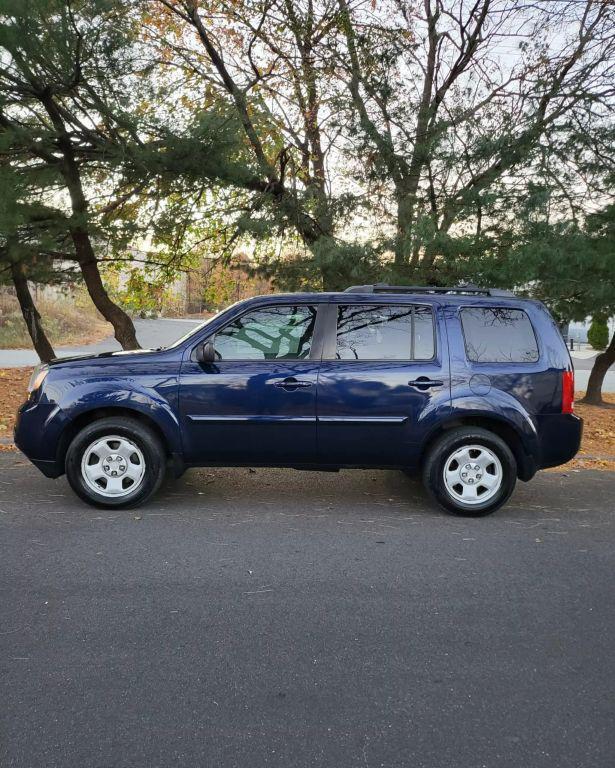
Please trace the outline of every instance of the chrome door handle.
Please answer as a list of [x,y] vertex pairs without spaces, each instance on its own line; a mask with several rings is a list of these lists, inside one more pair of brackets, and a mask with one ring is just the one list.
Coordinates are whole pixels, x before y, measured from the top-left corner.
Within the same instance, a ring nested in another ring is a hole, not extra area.
[[414,380],[409,381],[408,384],[409,386],[414,387],[420,390],[426,390],[432,387],[436,387],[443,386],[444,382],[441,380],[430,379],[427,377],[421,376]]
[[293,391],[297,389],[304,388],[308,388],[312,386],[312,382],[302,380],[298,380],[293,377],[289,377],[285,379],[274,383],[274,386],[283,389],[287,391]]

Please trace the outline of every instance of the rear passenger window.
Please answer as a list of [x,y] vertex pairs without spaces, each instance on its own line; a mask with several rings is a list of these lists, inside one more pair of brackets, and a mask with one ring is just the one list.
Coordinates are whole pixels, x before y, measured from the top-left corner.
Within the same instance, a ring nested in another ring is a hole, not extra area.
[[465,341],[467,355],[470,361],[494,363],[507,362],[517,363],[522,362],[536,362],[539,357],[537,342],[532,325],[526,313],[522,310],[503,307],[465,308],[460,312]]
[[384,305],[379,306],[349,305],[338,307],[336,351],[336,359],[345,360],[428,360],[434,358],[434,328],[431,307],[418,306]]

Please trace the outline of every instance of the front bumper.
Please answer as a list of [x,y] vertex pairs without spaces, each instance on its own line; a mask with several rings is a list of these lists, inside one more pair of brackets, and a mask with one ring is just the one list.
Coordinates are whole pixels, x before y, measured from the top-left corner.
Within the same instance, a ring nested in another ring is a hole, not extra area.
[[14,430],[14,442],[18,449],[46,476],[52,478],[60,476],[64,471],[63,463],[58,461],[58,447],[64,424],[61,410],[55,403],[47,402],[35,402],[28,400],[19,407]]

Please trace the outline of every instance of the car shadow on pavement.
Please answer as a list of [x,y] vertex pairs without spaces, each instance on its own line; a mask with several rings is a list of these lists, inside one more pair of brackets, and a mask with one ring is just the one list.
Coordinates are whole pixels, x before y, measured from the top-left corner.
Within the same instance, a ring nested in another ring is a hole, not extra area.
[[[165,516],[203,521],[227,518],[256,521],[260,519],[285,518],[321,519],[330,517],[361,521],[410,520],[438,520],[477,524],[477,519],[454,517],[441,510],[427,494],[418,480],[410,478],[400,471],[362,470],[342,470],[338,472],[323,472],[262,468],[207,468],[190,470],[179,480],[168,479],[156,496],[144,506],[134,510],[100,510],[88,506],[75,497],[64,477],[54,481],[46,479],[19,453],[0,453],[0,521],[31,515],[57,521],[63,516],[84,519],[114,519]],[[610,513],[615,492],[615,473],[590,470],[574,470],[563,472],[541,472],[529,483],[519,482],[509,502],[492,516],[479,520],[504,521],[568,518],[578,519],[590,512]]]
[[[428,495],[418,478],[410,478],[400,471],[370,470],[342,470],[338,472],[301,471],[289,469],[251,468],[208,468],[188,471],[180,480],[167,483],[154,500],[167,507],[175,498],[195,509],[224,509],[253,514],[276,510],[304,516],[317,516],[325,513],[364,517],[366,513],[373,516],[390,516],[402,519],[411,516],[430,518],[461,519],[447,514]],[[615,473],[578,470],[571,472],[541,472],[529,484],[519,481],[509,502],[491,517],[501,520],[532,516],[539,517],[546,512],[565,515],[602,506],[609,508],[609,501],[615,489]],[[592,500],[586,498],[587,485],[581,478],[592,476]]]

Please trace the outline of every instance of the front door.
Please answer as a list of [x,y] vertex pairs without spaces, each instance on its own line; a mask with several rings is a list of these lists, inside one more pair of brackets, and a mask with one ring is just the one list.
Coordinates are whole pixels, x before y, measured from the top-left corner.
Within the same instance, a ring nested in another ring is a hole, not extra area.
[[292,305],[269,305],[247,311],[216,332],[214,337],[215,363],[197,363],[193,355],[183,362],[180,383],[180,406],[184,450],[188,463],[265,464],[288,465],[313,462],[316,458],[316,392],[320,354],[314,345],[314,332],[317,315],[317,307],[299,303]]
[[432,425],[436,410],[450,405],[450,383],[446,338],[437,319],[437,306],[430,304],[340,304],[330,304],[326,344],[319,376],[318,401],[318,436],[322,459],[328,463],[344,465],[413,466],[418,458],[421,442]]

